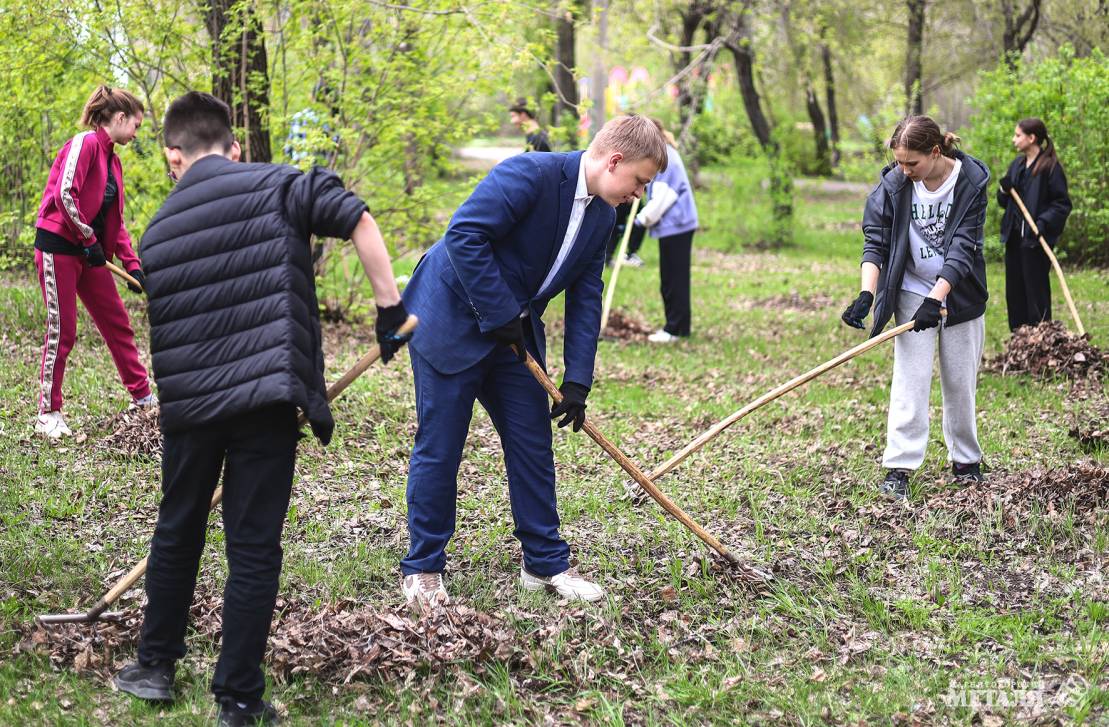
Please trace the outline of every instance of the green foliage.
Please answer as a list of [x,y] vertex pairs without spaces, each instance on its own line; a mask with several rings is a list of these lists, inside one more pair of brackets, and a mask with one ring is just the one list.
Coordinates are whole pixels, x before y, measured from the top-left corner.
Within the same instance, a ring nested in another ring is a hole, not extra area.
[[[1109,59],[1097,48],[1087,57],[1078,57],[1069,46],[1064,46],[1057,57],[1046,58],[1034,65],[1019,63],[1012,70],[1002,63],[994,70],[981,74],[980,85],[973,99],[976,112],[967,136],[968,149],[990,166],[995,180],[1001,177],[1016,154],[1010,142],[1016,122],[1025,117],[1041,117],[1045,122],[1066,172],[1073,209],[1058,247],[1078,262],[1109,263],[1109,206],[1105,205],[1109,164]],[[1000,207],[990,204],[989,229],[997,231],[1000,221]]]

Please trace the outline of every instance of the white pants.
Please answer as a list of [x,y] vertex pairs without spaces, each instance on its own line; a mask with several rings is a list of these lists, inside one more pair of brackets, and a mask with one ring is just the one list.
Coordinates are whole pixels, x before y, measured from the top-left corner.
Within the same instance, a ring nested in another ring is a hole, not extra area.
[[[976,421],[976,382],[984,341],[984,316],[949,327],[943,326],[919,332],[910,331],[894,338],[894,363],[888,419],[887,443],[883,458],[884,468],[914,470],[923,463],[929,432],[929,404],[936,344],[938,339],[942,399],[943,433],[950,461],[961,464],[973,464],[981,461],[982,453],[978,443]],[[924,298],[917,294],[902,290],[899,294],[895,317],[898,324],[911,320]]]

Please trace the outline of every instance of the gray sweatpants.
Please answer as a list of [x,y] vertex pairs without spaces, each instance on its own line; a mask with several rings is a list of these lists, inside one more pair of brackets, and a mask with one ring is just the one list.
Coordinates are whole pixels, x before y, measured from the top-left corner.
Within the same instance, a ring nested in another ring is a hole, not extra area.
[[[883,458],[883,467],[916,470],[924,461],[929,429],[929,404],[936,344],[938,339],[942,398],[943,433],[950,461],[961,464],[979,463],[983,456],[977,438],[976,415],[976,386],[984,339],[984,316],[948,328],[943,325],[920,332],[910,331],[894,338],[894,363],[888,419],[887,443]],[[903,290],[899,294],[895,317],[898,325],[911,319],[923,300],[923,296]]]

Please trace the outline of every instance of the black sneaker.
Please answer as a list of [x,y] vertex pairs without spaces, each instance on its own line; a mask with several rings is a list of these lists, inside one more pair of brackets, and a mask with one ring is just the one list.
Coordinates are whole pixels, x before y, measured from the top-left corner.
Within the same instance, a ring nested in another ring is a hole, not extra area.
[[251,700],[247,702],[237,701],[231,698],[224,698],[219,700],[220,712],[219,710],[218,724],[222,727],[244,727],[258,725],[276,725],[280,723],[280,718],[275,708],[270,704],[261,700]]
[[984,476],[982,475],[980,463],[966,464],[952,463],[952,470],[955,482],[965,484],[984,482]]
[[148,667],[136,662],[125,666],[113,679],[113,683],[119,690],[148,701],[173,701],[173,687],[175,676],[175,666],[172,662],[164,663],[157,663]]
[[880,493],[895,499],[904,500],[908,499],[909,491],[909,487],[908,483],[910,474],[910,470],[896,469],[891,469],[887,473],[884,479],[880,484],[878,489]]

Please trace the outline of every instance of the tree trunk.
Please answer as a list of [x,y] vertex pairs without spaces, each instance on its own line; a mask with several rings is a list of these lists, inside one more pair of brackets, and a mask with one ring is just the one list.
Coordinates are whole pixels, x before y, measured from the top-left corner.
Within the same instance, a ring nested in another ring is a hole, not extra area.
[[828,141],[828,135],[825,117],[819,103],[815,89],[809,79],[805,79],[806,83],[806,105],[808,114],[813,127],[815,149],[818,162],[817,173],[825,176],[831,172],[831,158]]
[[607,79],[608,21],[609,0],[594,0],[594,4],[597,15],[597,45],[591,82],[590,86],[592,105],[590,112],[590,135],[595,136],[604,124],[606,120],[605,97],[606,97]]
[[[699,174],[699,166],[696,135],[686,132],[693,120],[703,110],[704,100],[703,88],[707,78],[707,70],[711,64],[711,58],[699,67],[697,74],[689,73],[678,83],[679,128],[675,134],[683,144],[683,158],[691,179],[696,187]],[[694,44],[697,34],[712,7],[704,2],[693,1],[685,8],[679,11],[682,25],[679,46],[684,49],[690,48]],[[675,73],[687,68],[694,58],[691,50],[681,50],[672,55]]]
[[579,100],[578,91],[573,72],[576,65],[575,50],[575,15],[573,9],[568,8],[564,10],[559,9],[556,21],[557,42],[556,51],[556,63],[553,75],[555,80],[556,99],[553,106],[551,124],[557,126],[566,123],[563,118],[563,113],[571,115],[572,121],[576,123]]
[[233,126],[242,130],[243,160],[250,162],[270,162],[272,158],[268,122],[269,86],[267,57],[261,20],[251,3],[243,3],[234,14],[235,0],[207,0],[205,19],[212,45],[212,82],[213,94],[231,106]]
[[773,137],[772,129],[761,107],[761,100],[754,81],[754,54],[751,35],[742,12],[733,15],[731,22],[733,27],[725,44],[733,56],[737,79],[744,105],[752,130],[768,159],[770,171],[769,183],[774,224],[768,244],[772,247],[779,247],[792,242],[793,189],[791,173],[781,155],[780,146]]
[[822,43],[821,52],[825,84],[826,98],[826,104],[828,113],[829,133],[832,167],[838,167],[840,160],[838,115],[837,111],[835,93],[835,81],[831,59],[831,53],[827,43]]
[[1031,0],[1027,8],[1018,15],[1014,6],[1013,0],[1002,0],[1002,9],[1004,20],[1003,47],[1006,63],[1010,69],[1015,69],[1016,60],[1020,57],[1035,31],[1039,21],[1041,0]]
[[907,0],[908,18],[907,53],[905,75],[905,90],[909,114],[918,115],[923,113],[922,84],[922,53],[925,18],[925,0]]

